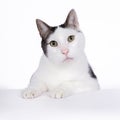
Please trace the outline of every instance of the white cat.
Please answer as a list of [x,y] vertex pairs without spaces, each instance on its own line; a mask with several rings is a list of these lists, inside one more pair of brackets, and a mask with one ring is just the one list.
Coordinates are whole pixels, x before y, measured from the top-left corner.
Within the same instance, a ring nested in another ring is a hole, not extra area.
[[55,98],[62,98],[73,94],[76,93],[84,91],[97,90],[99,89],[99,86],[96,75],[94,73],[88,62],[84,52],[85,43],[85,39],[83,33],[80,31],[77,16],[75,10],[72,9],[69,13],[65,22],[65,23],[56,27],[51,27],[42,21],[38,19],[36,21],[39,32],[41,37],[42,37],[42,41],[41,43],[43,51],[43,54],[41,58],[39,66],[37,70],[33,75],[31,78],[30,84],[29,84],[28,88],[25,89],[22,94],[24,98],[34,98],[40,96],[42,93],[47,92],[50,97]]

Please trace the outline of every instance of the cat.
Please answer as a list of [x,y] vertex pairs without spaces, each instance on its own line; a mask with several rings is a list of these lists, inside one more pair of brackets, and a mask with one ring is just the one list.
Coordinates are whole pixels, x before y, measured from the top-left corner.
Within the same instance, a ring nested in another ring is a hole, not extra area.
[[23,98],[31,99],[39,96],[46,92],[50,97],[60,99],[58,98],[62,98],[73,95],[73,94],[86,91],[99,90],[99,84],[97,78],[87,60],[87,58],[84,52],[85,44],[85,40],[84,36],[82,32],[79,28],[79,24],[78,20],[77,15],[74,9],[72,9],[69,13],[64,24],[62,24],[56,27],[52,27],[47,24],[39,19],[36,19],[36,22],[39,33],[42,39],[41,44],[41,46],[43,50],[43,54],[41,58],[40,63],[38,68],[31,78],[31,80],[29,86],[22,93]]

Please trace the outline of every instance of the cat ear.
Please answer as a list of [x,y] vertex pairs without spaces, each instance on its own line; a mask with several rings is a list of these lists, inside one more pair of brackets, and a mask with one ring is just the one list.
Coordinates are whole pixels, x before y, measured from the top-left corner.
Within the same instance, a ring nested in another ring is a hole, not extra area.
[[44,38],[46,38],[47,35],[50,31],[50,26],[48,25],[44,22],[39,19],[36,19],[36,21],[37,27],[41,37]]
[[79,24],[78,20],[77,15],[74,9],[72,9],[69,13],[66,20],[64,25],[66,26],[64,27],[69,27],[74,29],[79,30]]

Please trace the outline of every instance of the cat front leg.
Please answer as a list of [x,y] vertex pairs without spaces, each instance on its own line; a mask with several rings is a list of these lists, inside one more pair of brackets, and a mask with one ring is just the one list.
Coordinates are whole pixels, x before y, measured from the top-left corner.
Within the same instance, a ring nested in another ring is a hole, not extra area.
[[41,91],[41,89],[33,88],[29,88],[29,87],[25,89],[22,94],[22,97],[26,99],[32,99],[37,97],[41,95],[44,91]]
[[49,92],[49,96],[52,98],[59,99],[72,95],[71,92],[64,88],[57,87],[59,88],[56,88],[53,90]]
[[97,80],[90,78],[86,79],[80,80],[73,80],[65,82],[64,82],[55,88],[50,91],[49,94],[50,97],[58,99],[73,95],[73,94],[82,92],[91,91],[99,90],[100,88],[98,83]]
[[63,82],[63,83],[59,85],[55,88],[49,91],[49,96],[53,98],[59,99],[70,96],[74,93],[75,93],[75,89],[77,85],[78,88],[77,82],[76,84],[76,81],[66,81],[68,82]]
[[22,97],[26,99],[31,99],[35,98],[39,96],[43,93],[47,91],[47,87],[45,83],[38,78],[37,79],[36,75],[33,75],[31,79],[31,81],[28,87],[27,89],[26,87],[26,89],[22,91]]

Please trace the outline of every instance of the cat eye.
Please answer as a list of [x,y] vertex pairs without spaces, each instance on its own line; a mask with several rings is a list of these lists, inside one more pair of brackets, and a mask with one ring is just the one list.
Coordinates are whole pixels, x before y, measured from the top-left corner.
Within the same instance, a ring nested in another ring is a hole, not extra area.
[[59,44],[55,41],[50,41],[50,43],[49,43],[51,47],[57,47],[58,45]]
[[68,38],[68,42],[72,42],[75,38],[75,36],[74,35],[70,35]]

